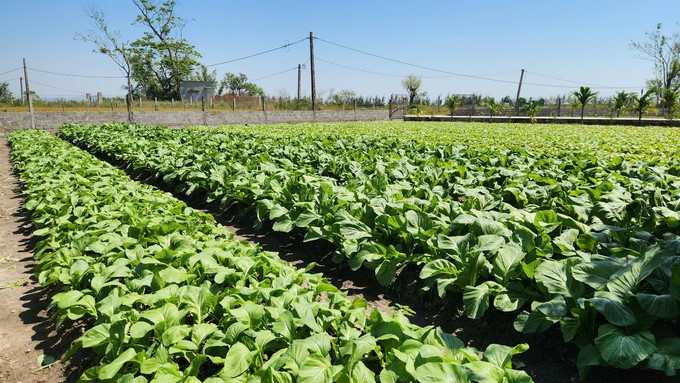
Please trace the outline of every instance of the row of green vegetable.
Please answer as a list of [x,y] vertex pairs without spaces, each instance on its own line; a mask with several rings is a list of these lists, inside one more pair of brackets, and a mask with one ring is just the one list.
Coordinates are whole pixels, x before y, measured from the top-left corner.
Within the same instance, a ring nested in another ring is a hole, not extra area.
[[512,369],[511,356],[527,349],[526,344],[513,347],[491,345],[482,353],[463,345],[460,340],[436,327],[417,327],[401,314],[390,315],[374,310],[367,312],[365,299],[350,300],[319,275],[295,267],[250,244],[233,240],[233,234],[215,223],[213,217],[190,208],[170,195],[133,181],[122,172],[44,131],[14,131],[9,137],[15,169],[19,172],[27,208],[41,238],[35,247],[36,271],[40,284],[60,287],[49,308],[60,326],[66,321],[83,321],[89,327],[69,353],[75,352],[81,347],[90,349],[98,356],[95,365],[85,371],[79,381],[126,382],[388,382],[531,382],[527,373]]
[[[375,270],[379,282],[389,284],[398,269],[405,264],[422,265],[420,275],[428,287],[435,288],[442,297],[448,292],[462,293],[469,317],[480,318],[492,302],[496,309],[518,312],[515,328],[524,332],[543,332],[557,323],[566,341],[574,341],[581,349],[577,363],[583,375],[591,365],[610,365],[621,368],[641,367],[661,370],[672,376],[680,366],[677,320],[680,315],[680,241],[678,235],[680,203],[679,161],[669,156],[643,162],[630,160],[616,152],[604,157],[579,151],[553,156],[548,149],[534,153],[514,148],[438,145],[403,139],[310,135],[280,135],[222,127],[217,132],[205,129],[181,130],[114,124],[98,127],[73,125],[61,127],[60,133],[69,140],[122,161],[137,170],[143,170],[189,194],[199,191],[226,207],[237,200],[255,207],[260,220],[272,220],[274,230],[289,231],[296,227],[306,230],[306,241],[323,238],[335,244],[352,268],[367,267]],[[634,146],[629,149],[640,159],[647,150]]]

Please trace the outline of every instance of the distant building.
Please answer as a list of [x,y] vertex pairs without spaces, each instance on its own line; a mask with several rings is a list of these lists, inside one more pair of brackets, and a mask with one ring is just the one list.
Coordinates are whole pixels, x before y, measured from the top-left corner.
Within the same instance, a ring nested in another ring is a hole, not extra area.
[[180,84],[180,94],[182,101],[200,101],[202,97],[206,101],[210,100],[214,96],[215,90],[215,82],[191,81],[181,81]]

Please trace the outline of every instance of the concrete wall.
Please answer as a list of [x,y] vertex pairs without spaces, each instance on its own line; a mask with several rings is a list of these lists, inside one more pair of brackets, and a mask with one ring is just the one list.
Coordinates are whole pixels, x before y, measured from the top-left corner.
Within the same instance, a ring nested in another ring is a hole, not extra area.
[[[135,122],[144,125],[160,125],[178,127],[196,125],[208,125],[213,126],[235,124],[264,124],[287,123],[320,122],[375,121],[377,120],[389,120],[388,110],[354,110],[350,111],[318,111],[314,113],[310,111],[229,112],[171,111],[151,111],[134,113]],[[127,112],[103,112],[38,112],[34,114],[36,127],[44,130],[55,131],[64,123],[102,124],[108,122],[127,122]],[[31,124],[29,112],[0,112],[0,132],[30,128]]]

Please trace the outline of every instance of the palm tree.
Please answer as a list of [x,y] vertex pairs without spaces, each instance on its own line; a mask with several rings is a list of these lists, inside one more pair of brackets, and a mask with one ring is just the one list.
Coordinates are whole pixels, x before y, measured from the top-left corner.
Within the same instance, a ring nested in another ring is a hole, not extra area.
[[583,123],[584,112],[585,106],[588,102],[595,98],[598,92],[593,92],[589,87],[581,86],[579,90],[572,93],[572,94],[576,99],[581,107],[581,123]]
[[665,111],[667,119],[672,119],[677,109],[680,95],[678,88],[666,88],[660,92],[660,101]]
[[503,108],[503,104],[501,103],[496,102],[494,98],[489,96],[484,99],[482,104],[484,108],[489,110],[490,116],[490,120],[492,123],[493,119],[493,115],[499,113]]
[[652,95],[657,92],[657,88],[651,88],[639,96],[637,94],[633,95],[632,100],[632,109],[638,113],[639,119],[638,121],[640,122],[643,114],[644,114],[651,110],[653,106],[653,102]]
[[530,118],[530,120],[531,124],[536,122],[536,118],[540,112],[541,106],[539,102],[534,100],[535,101],[531,101],[525,105],[522,109],[522,111],[526,113]]
[[445,106],[450,110],[450,114],[452,118],[454,113],[460,106],[461,104],[461,97],[457,95],[452,95],[448,97],[447,97],[445,101]]
[[617,118],[619,118],[621,111],[629,107],[630,103],[634,96],[634,94],[623,91],[619,91],[621,92],[616,93],[614,101],[614,108],[613,108],[616,113]]

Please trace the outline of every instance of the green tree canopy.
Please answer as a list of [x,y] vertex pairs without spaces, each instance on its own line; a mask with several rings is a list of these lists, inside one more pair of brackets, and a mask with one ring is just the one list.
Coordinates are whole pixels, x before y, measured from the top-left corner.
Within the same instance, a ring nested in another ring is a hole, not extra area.
[[617,118],[620,117],[621,110],[624,110],[630,106],[634,94],[623,91],[621,91],[615,94],[613,110],[616,112]]
[[194,47],[183,37],[182,32],[188,20],[177,15],[175,10],[176,0],[131,0],[140,12],[136,19],[135,23],[146,28],[143,36],[131,44],[134,53],[132,58],[133,70],[133,77],[137,85],[138,92],[149,98],[156,97],[160,99],[180,98],[180,84],[182,80],[189,79],[200,65],[197,59],[201,57]]
[[14,98],[12,93],[9,88],[9,83],[7,82],[4,82],[0,83],[0,102],[6,103],[12,101]]
[[659,89],[651,88],[639,96],[637,94],[633,95],[632,102],[632,108],[638,115],[640,122],[643,114],[650,112],[652,110],[654,105],[653,94],[657,93]]
[[250,82],[245,74],[241,73],[237,75],[229,72],[226,72],[220,84],[218,90],[218,95],[221,95],[225,89],[230,93],[236,95],[263,96],[265,95],[264,90],[255,84]]
[[585,86],[581,86],[578,91],[574,91],[572,94],[578,102],[581,107],[581,122],[583,122],[584,113],[585,105],[592,100],[595,99],[598,93],[597,92],[593,92],[590,88]]

